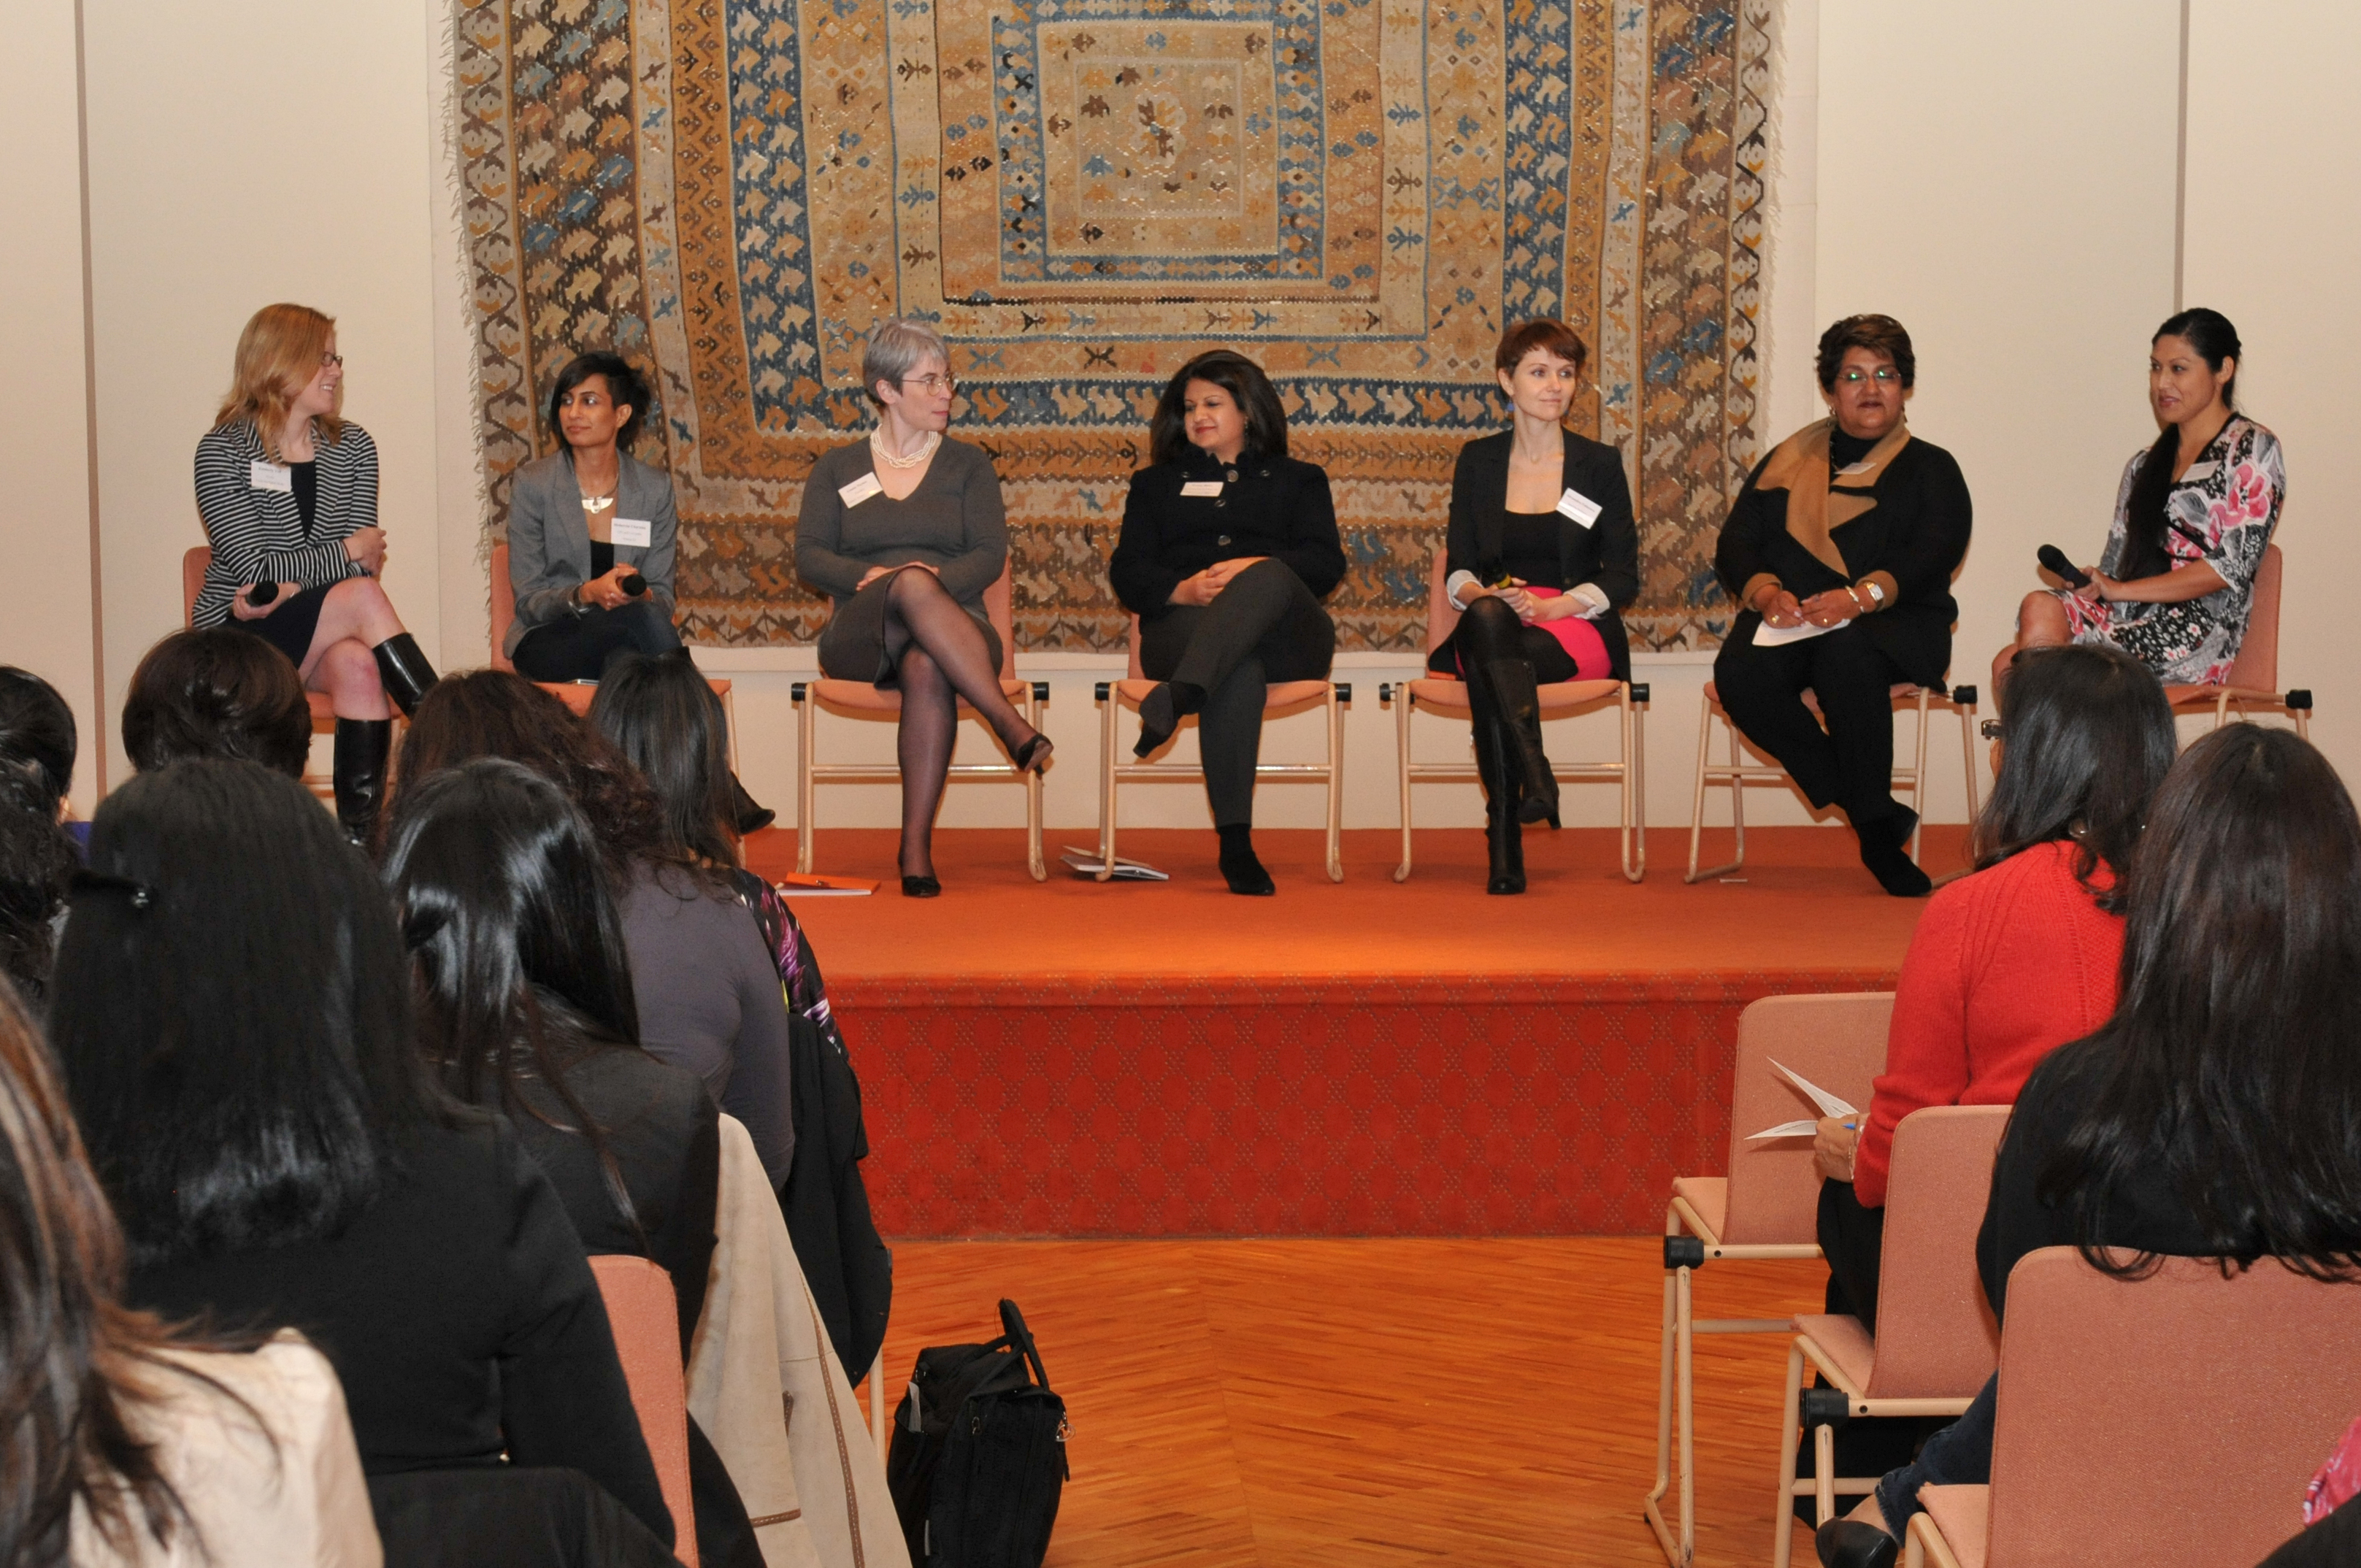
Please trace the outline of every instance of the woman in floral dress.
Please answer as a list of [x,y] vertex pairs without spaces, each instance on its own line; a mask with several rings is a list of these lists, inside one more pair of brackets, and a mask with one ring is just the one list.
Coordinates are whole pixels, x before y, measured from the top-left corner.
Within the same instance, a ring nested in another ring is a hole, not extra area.
[[2104,553],[2083,588],[2035,591],[2021,606],[2017,638],[1993,663],[1993,685],[1998,691],[2018,648],[2073,642],[2112,643],[2141,658],[2168,685],[2224,682],[2246,635],[2254,580],[2277,524],[2286,488],[2280,445],[2271,432],[2234,410],[2235,385],[2241,344],[2234,325],[2217,312],[2200,308],[2179,313],[2162,323],[2151,344],[2149,400],[2162,431],[2153,445],[2134,455],[2125,471]]

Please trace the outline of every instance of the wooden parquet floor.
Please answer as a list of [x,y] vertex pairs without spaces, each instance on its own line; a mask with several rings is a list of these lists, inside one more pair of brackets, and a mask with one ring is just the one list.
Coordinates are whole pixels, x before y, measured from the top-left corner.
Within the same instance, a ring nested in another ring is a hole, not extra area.
[[[896,1392],[920,1346],[994,1338],[998,1298],[1016,1299],[1039,1339],[1050,1380],[1070,1406],[1072,1469],[1048,1568],[1315,1568],[1400,1564],[1650,1564],[1663,1562],[1640,1510],[1653,1475],[1662,1278],[1657,1242],[1632,1238],[946,1243],[900,1245],[887,1376]],[[1730,1336],[1697,1340],[1699,1565],[1767,1563],[1784,1338]],[[1698,1274],[1699,1311],[1711,1316],[1769,1316],[1818,1309],[1824,1273],[1819,1264],[1719,1264]]]

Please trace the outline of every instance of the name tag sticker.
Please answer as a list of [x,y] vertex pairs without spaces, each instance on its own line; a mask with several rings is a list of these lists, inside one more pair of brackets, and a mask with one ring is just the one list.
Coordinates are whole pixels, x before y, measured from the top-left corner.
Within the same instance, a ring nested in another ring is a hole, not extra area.
[[252,460],[250,464],[250,484],[253,488],[282,492],[292,492],[291,471],[289,467],[272,464],[264,460]]
[[1586,529],[1592,527],[1603,510],[1601,506],[1571,488],[1566,488],[1554,510]]
[[1180,493],[1183,498],[1213,498],[1220,495],[1224,488],[1223,481],[1190,481],[1183,484]]
[[617,546],[645,548],[652,547],[653,525],[650,520],[635,520],[618,517],[612,521],[610,529],[610,543]]
[[883,492],[882,483],[873,471],[846,485],[840,487],[839,493],[842,503],[848,508],[856,506]]

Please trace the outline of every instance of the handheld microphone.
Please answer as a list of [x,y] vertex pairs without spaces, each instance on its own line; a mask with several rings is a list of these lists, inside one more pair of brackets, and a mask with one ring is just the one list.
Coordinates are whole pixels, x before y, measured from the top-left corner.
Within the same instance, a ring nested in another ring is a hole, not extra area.
[[2070,559],[2055,545],[2044,544],[2037,550],[2037,559],[2040,565],[2071,587],[2077,588],[2087,587],[2092,580],[2089,575],[2072,565]]
[[648,592],[648,585],[643,574],[631,573],[620,578],[617,585],[628,595],[635,598]]
[[248,603],[256,609],[274,603],[280,592],[280,585],[275,581],[266,581],[256,585],[247,593]]

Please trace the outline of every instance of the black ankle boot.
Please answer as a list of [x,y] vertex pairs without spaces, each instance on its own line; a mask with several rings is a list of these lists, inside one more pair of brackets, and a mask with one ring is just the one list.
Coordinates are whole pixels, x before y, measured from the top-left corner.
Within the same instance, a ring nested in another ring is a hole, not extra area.
[[776,818],[775,811],[763,806],[753,800],[734,773],[730,775],[733,823],[737,835],[741,839],[772,824]]
[[438,675],[412,635],[404,631],[379,643],[372,650],[384,690],[406,717],[412,717],[424,694],[437,683]]
[[1507,748],[1508,775],[1516,779],[1521,797],[1519,819],[1528,824],[1546,821],[1554,828],[1559,825],[1558,786],[1543,746],[1536,683],[1532,665],[1521,661],[1498,661],[1485,667],[1486,681],[1500,711],[1500,727]]
[[1269,896],[1275,894],[1275,884],[1252,848],[1250,825],[1239,824],[1216,827],[1220,844],[1218,866],[1232,894],[1251,896]]
[[392,727],[390,719],[337,718],[334,737],[333,784],[336,817],[348,839],[366,851],[372,850],[388,769]]

